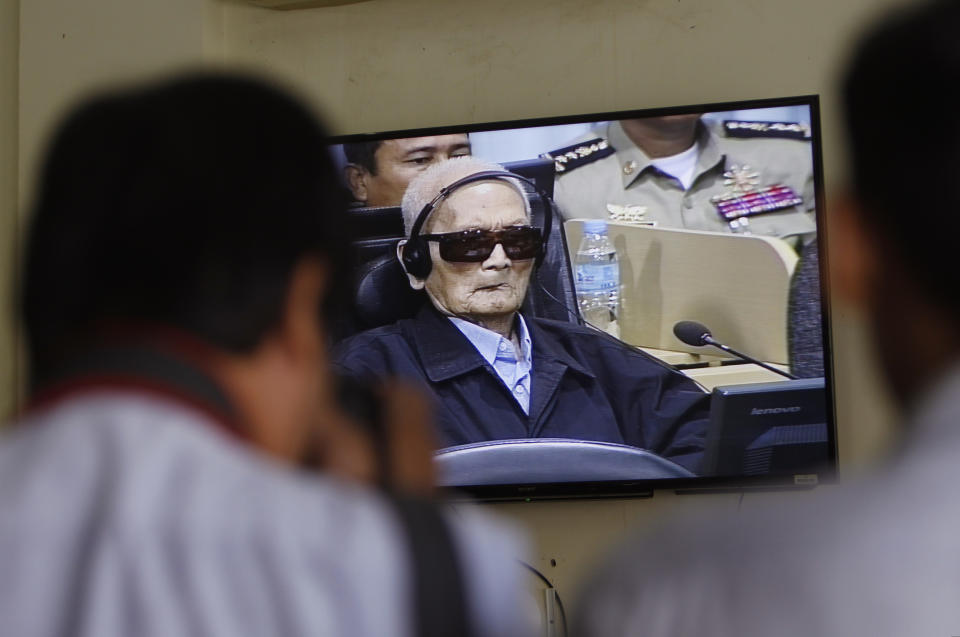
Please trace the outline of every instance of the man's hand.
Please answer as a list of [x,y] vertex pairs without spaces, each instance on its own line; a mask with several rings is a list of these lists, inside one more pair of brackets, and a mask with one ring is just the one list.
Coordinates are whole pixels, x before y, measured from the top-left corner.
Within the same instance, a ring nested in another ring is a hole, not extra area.
[[[391,381],[372,390],[352,388],[353,394],[343,402],[347,405],[337,405],[323,414],[307,464],[334,475],[361,482],[381,485],[388,489],[409,495],[428,496],[433,494],[435,486],[433,454],[436,448],[431,408],[428,400],[417,387],[397,381]],[[364,422],[373,419],[377,422]]]

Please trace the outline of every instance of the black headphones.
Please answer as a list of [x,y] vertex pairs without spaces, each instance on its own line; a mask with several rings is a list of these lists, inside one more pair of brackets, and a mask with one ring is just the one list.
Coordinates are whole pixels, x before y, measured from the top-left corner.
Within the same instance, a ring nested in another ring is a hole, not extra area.
[[540,249],[535,258],[535,267],[539,266],[545,257],[547,242],[551,232],[553,212],[549,196],[537,188],[535,183],[529,179],[508,171],[490,170],[472,174],[455,181],[441,189],[438,193],[419,213],[411,229],[407,242],[402,248],[401,262],[407,273],[419,279],[426,279],[432,269],[432,261],[428,242],[419,236],[423,226],[431,213],[437,206],[459,188],[479,181],[492,180],[504,181],[513,180],[524,183],[532,187],[543,204],[544,214],[544,224]]

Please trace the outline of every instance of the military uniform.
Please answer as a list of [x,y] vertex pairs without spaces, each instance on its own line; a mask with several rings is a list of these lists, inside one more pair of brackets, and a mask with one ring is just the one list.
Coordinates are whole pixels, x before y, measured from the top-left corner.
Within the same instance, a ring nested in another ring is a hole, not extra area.
[[556,161],[555,199],[564,218],[602,218],[649,223],[657,226],[721,232],[734,232],[808,240],[815,236],[813,162],[808,128],[800,124],[731,121],[712,126],[702,121],[698,126],[697,138],[699,149],[693,182],[686,191],[678,179],[659,170],[648,156],[628,138],[619,122],[612,122],[568,146],[543,155]]

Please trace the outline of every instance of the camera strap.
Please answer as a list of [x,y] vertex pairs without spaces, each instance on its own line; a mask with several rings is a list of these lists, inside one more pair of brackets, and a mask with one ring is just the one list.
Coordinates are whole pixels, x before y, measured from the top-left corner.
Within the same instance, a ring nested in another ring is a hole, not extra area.
[[454,636],[473,637],[472,624],[469,615],[461,565],[451,530],[439,507],[435,502],[392,494],[391,498],[406,533],[412,558],[413,572],[412,577],[414,588],[415,634],[419,637],[447,637]]

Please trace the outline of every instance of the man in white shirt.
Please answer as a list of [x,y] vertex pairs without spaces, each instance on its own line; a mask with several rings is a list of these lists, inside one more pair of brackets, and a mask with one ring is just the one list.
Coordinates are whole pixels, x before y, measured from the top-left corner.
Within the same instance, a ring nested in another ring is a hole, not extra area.
[[[592,637],[636,635],[791,636],[960,635],[960,541],[956,538],[960,520],[956,483],[960,452],[960,272],[955,261],[960,193],[954,185],[960,166],[960,124],[954,101],[946,98],[941,87],[960,84],[960,3],[943,1],[911,5],[878,26],[859,44],[844,83],[844,103],[852,160],[852,195],[831,205],[831,263],[838,294],[866,315],[890,390],[907,414],[903,446],[885,469],[858,481],[798,499],[785,494],[778,503],[737,515],[699,513],[667,522],[634,537],[606,563],[585,590],[580,634]],[[924,158],[922,183],[893,176],[895,158]]]
[[[512,529],[473,510],[451,517],[421,498],[431,487],[426,409],[405,390],[383,390],[383,421],[363,431],[343,414],[326,353],[326,328],[342,300],[346,243],[338,226],[343,207],[324,133],[304,107],[282,93],[251,79],[199,75],[96,97],[75,110],[56,134],[45,165],[28,238],[21,304],[31,364],[31,402],[24,416],[0,440],[0,633],[13,636],[246,635],[511,635],[523,631],[518,605],[522,540]],[[348,481],[333,473],[379,482],[384,491]],[[319,471],[300,469],[309,460]]]

